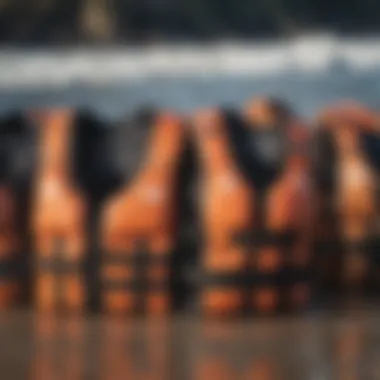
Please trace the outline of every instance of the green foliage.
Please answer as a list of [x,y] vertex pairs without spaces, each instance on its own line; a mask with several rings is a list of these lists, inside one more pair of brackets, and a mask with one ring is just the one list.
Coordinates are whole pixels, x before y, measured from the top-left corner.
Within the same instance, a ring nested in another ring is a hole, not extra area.
[[147,42],[160,40],[209,39],[228,37],[248,38],[292,35],[306,31],[333,30],[340,32],[374,32],[379,30],[378,15],[380,11],[380,2],[375,0],[238,0],[56,0],[0,0],[0,42],[5,43],[33,44],[56,43],[60,44],[87,43],[100,43]]

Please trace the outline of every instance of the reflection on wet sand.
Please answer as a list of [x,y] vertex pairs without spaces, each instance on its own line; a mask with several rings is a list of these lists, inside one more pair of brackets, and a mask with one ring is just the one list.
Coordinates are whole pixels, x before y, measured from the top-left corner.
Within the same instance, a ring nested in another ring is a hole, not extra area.
[[[313,379],[317,369],[321,372],[325,370],[323,362],[319,362],[319,370],[316,361],[321,359],[320,354],[317,350],[318,343],[314,323],[308,324],[298,323],[294,325],[290,323],[279,324],[270,322],[260,322],[255,324],[245,325],[237,325],[203,326],[195,347],[198,353],[197,358],[194,362],[198,371],[193,378],[199,380],[214,378],[251,380],[258,379],[266,380],[289,379]],[[309,352],[304,348],[309,347]]]
[[167,327],[166,323],[155,323],[144,326],[140,324],[135,324],[122,322],[118,322],[113,324],[106,324],[101,327],[99,339],[100,355],[99,359],[100,367],[100,373],[99,380],[139,379],[146,380],[162,380],[169,379],[168,367],[169,361],[167,349]]
[[292,320],[257,321],[237,323],[215,323],[189,320],[141,321],[69,319],[25,315],[0,316],[0,361],[1,379],[24,380],[173,380],[289,380],[380,380],[380,311],[355,317],[315,318]]
[[60,380],[66,379],[79,380],[84,378],[85,353],[86,349],[85,345],[86,341],[83,320],[59,320],[51,318],[36,318],[33,322],[33,357],[31,365],[31,380],[46,380],[55,379]]
[[77,380],[88,379],[107,380],[130,379],[153,380],[162,380],[169,379],[168,342],[167,334],[168,330],[166,322],[160,323],[154,322],[145,324],[122,321],[111,321],[103,322],[95,321],[89,322],[82,319],[56,319],[49,317],[35,317],[33,323],[33,354],[31,364],[31,380]]

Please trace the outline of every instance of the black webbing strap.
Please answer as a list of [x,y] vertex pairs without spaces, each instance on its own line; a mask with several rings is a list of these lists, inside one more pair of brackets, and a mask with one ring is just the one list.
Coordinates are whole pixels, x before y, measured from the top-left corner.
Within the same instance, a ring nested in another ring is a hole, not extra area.
[[283,282],[284,286],[291,286],[296,284],[307,283],[312,284],[315,277],[314,273],[315,273],[311,265],[307,265],[303,267],[296,267],[294,266],[289,268],[288,267],[286,271],[284,271]]
[[127,280],[107,280],[103,281],[103,286],[105,286],[108,291],[118,291],[127,290],[139,294],[139,297],[143,297],[143,295],[151,291],[163,291],[167,289],[167,284],[161,281],[143,280],[137,277]]
[[250,273],[250,280],[249,284],[251,289],[253,288],[260,287],[277,286],[281,286],[283,282],[283,270],[278,270],[280,271],[269,272],[255,271]]
[[0,258],[0,281],[7,281],[17,279],[23,279],[24,276],[27,269],[27,263],[26,259],[19,254],[15,255],[9,256],[8,257]]
[[315,250],[318,255],[323,255],[328,254],[335,253],[342,249],[343,247],[342,241],[338,239],[327,239],[323,240],[319,240],[315,242]]
[[169,255],[165,254],[159,255],[152,254],[146,250],[135,250],[131,253],[127,252],[121,252],[107,253],[103,258],[103,263],[107,265],[126,266],[131,266],[134,268],[145,268],[149,265],[165,265],[169,264],[170,259]]
[[369,236],[359,240],[346,240],[343,245],[343,248],[346,253],[349,253],[361,255],[368,255],[371,259],[374,254],[378,253],[380,246],[380,237],[376,236]]
[[254,249],[261,248],[267,246],[275,246],[280,247],[286,249],[293,246],[296,240],[297,235],[294,231],[290,230],[284,231],[271,231],[267,229],[255,229],[255,231],[240,231],[234,234],[232,237],[233,244],[240,247],[244,247]]
[[200,288],[229,288],[244,287],[248,288],[257,287],[279,285],[282,283],[283,275],[282,271],[273,273],[253,272],[248,273],[243,271],[235,273],[223,272],[214,272],[199,273],[194,276],[196,280],[194,281],[196,286]]
[[372,238],[370,247],[371,253],[370,251],[371,257],[371,261],[374,267],[373,269],[377,270],[378,272],[380,269],[380,236],[376,236]]
[[373,240],[369,238],[363,238],[365,239],[357,240],[346,240],[344,244],[344,249],[346,253],[362,255],[364,254],[368,254],[373,244]]
[[72,274],[80,274],[84,269],[84,262],[81,260],[72,260],[64,258],[60,256],[53,256],[51,257],[42,257],[38,259],[37,264],[39,271],[47,273],[51,273],[55,275],[60,276]]
[[102,286],[107,291],[112,291],[129,290],[136,294],[136,313],[143,313],[145,308],[145,297],[149,292],[156,291],[163,291],[167,289],[170,282],[169,278],[158,280],[156,281],[149,279],[148,272],[149,268],[153,266],[164,266],[170,268],[171,255],[167,253],[158,255],[151,252],[149,248],[146,240],[142,239],[135,242],[134,250],[131,252],[126,252],[108,253],[103,256],[103,265],[125,266],[132,269],[132,278],[125,280],[102,279]]
[[241,271],[237,272],[226,272],[218,271],[220,272],[206,271],[203,271],[196,273],[190,277],[195,287],[203,289],[204,288],[224,288],[237,287],[248,286],[250,283],[249,278],[246,273]]

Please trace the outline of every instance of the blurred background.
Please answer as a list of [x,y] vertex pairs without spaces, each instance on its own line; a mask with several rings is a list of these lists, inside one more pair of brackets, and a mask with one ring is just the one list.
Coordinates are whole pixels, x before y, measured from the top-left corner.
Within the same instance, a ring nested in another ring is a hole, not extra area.
[[81,46],[85,44],[121,46],[127,44],[131,45],[152,44],[163,42],[197,42],[218,41],[228,38],[247,40],[262,38],[280,38],[296,36],[307,32],[330,31],[342,34],[360,35],[378,32],[378,20],[376,15],[380,8],[376,1],[352,1],[348,3],[342,0],[328,1],[311,1],[305,2],[293,0],[243,1],[238,4],[228,1],[183,1],[179,3],[173,0],[147,0],[143,1],[101,0],[65,1],[53,0],[18,1],[2,0],[1,5],[1,42],[6,46],[21,46],[25,47],[44,46]]
[[[274,95],[289,100],[301,115],[312,118],[319,108],[339,98],[354,98],[376,108],[380,103],[380,26],[379,22],[380,2],[373,0],[239,0],[0,0],[0,112],[4,115],[28,107],[65,105],[90,109],[95,114],[115,120],[144,103],[188,112],[204,106],[227,104],[238,106],[254,95]],[[231,379],[286,380],[372,380],[380,379],[380,332],[378,324],[380,313],[371,303],[349,309],[334,307],[328,313],[320,310],[300,316],[262,319],[226,323],[197,321],[181,317],[159,322],[109,320],[95,316],[66,319],[34,315],[30,312],[1,314],[0,321],[0,372],[5,380],[29,379],[40,380],[70,379],[139,380],[227,380]]]
[[253,94],[274,93],[296,103],[300,112],[310,115],[320,106],[338,97],[352,97],[374,103],[378,88],[377,77],[380,60],[380,49],[376,35],[378,27],[376,14],[379,4],[375,1],[288,1],[282,0],[242,1],[237,4],[231,1],[185,1],[180,3],[168,0],[132,1],[117,0],[55,1],[4,1],[0,2],[0,65],[1,109],[27,104],[56,103],[90,105],[105,114],[113,116],[133,107],[144,101],[181,109],[192,109],[201,105],[225,103],[237,104]]

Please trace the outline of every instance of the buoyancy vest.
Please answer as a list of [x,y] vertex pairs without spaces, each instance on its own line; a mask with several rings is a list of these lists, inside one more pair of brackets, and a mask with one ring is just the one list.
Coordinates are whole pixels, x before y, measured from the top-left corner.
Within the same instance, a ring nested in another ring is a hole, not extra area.
[[[320,192],[324,195],[327,212],[336,225],[336,234],[328,239],[322,237],[321,249],[326,250],[328,246],[334,247],[329,251],[334,257],[338,256],[340,271],[333,274],[338,279],[337,284],[351,291],[363,291],[366,284],[370,279],[370,275],[374,262],[379,239],[378,214],[378,182],[376,153],[372,148],[379,140],[374,114],[363,106],[352,102],[333,105],[322,112],[319,118],[319,127],[317,144],[318,154]],[[330,257],[330,263],[335,261]],[[326,157],[330,158],[327,163]]]
[[177,184],[179,164],[184,147],[185,133],[181,119],[176,115],[166,112],[158,112],[150,115],[144,120],[132,121],[132,125],[121,128],[122,135],[119,139],[122,154],[121,159],[127,180],[118,192],[107,200],[103,208],[101,224],[101,239],[102,263],[100,272],[101,280],[101,307],[103,311],[113,314],[127,314],[141,312],[154,315],[166,314],[171,308],[171,262],[176,243],[177,225]]
[[[262,312],[275,312],[283,305],[304,306],[308,301],[311,289],[309,273],[312,220],[311,194],[312,188],[308,170],[307,149],[307,132],[304,128],[293,125],[281,131],[277,138],[267,138],[250,129],[249,124],[235,117],[235,124],[224,113],[214,110],[199,112],[194,119],[194,135],[200,163],[201,179],[200,205],[203,242],[201,261],[203,286],[200,295],[201,308],[205,314],[220,315],[236,315],[246,310]],[[279,149],[283,145],[288,147],[283,157],[282,170],[277,170]],[[270,146],[281,141],[290,143]]]
[[75,134],[75,113],[65,109],[53,109],[34,113],[34,121],[39,132],[38,147],[38,164],[36,170],[32,201],[31,227],[33,236],[33,249],[36,255],[35,260],[34,280],[35,284],[35,299],[37,310],[51,312],[61,311],[77,313],[83,312],[86,307],[87,300],[84,270],[87,251],[86,221],[87,215],[87,206],[85,198],[76,183],[73,171],[73,152],[72,147]]

